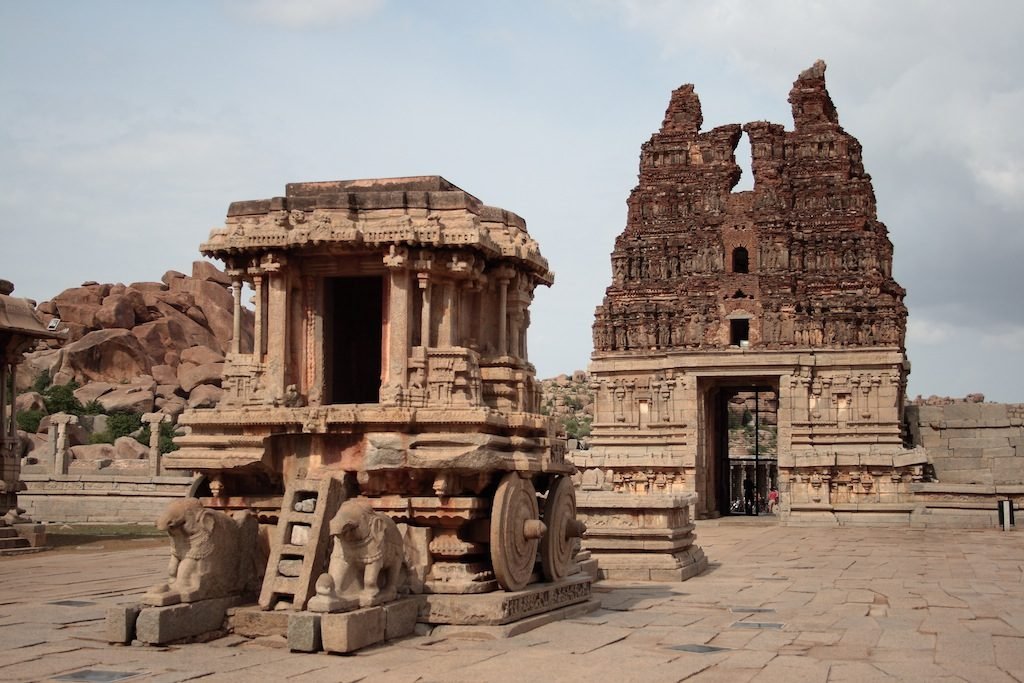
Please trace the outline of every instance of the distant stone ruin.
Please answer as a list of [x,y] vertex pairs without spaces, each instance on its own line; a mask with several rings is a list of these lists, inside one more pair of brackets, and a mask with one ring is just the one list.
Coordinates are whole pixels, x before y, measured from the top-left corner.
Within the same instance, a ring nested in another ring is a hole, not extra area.
[[[767,121],[726,125],[701,133],[701,105],[691,84],[674,91],[660,131],[642,146],[639,182],[629,197],[627,224],[612,253],[613,280],[595,314],[591,376],[596,398],[591,451],[576,458],[576,464],[606,489],[636,498],[639,510],[648,497],[697,493],[692,505],[700,518],[727,514],[738,496],[727,447],[728,401],[742,391],[777,395],[777,474],[783,522],[834,524],[852,516],[907,521],[912,484],[926,478],[924,451],[905,448],[901,431],[908,364],[904,346],[907,311],[903,303],[904,291],[892,278],[892,245],[877,215],[874,192],[862,162],[860,143],[839,125],[837,113],[825,86],[825,63],[819,62],[798,76],[790,93],[794,130]],[[733,192],[741,173],[733,152],[745,133],[751,144],[754,190]],[[608,516],[601,508],[584,494],[579,500],[584,516]],[[776,475],[757,468],[761,497]]]

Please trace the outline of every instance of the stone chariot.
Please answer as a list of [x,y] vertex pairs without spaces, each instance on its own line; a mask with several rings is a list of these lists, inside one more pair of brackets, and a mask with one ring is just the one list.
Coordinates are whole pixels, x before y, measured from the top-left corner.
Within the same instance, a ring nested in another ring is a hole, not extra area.
[[[235,335],[223,377],[224,396],[216,408],[188,411],[179,421],[190,428],[164,466],[206,476],[199,494],[210,508],[254,511],[273,538],[260,602],[263,609],[303,611],[327,567],[331,521],[343,501],[356,499],[398,524],[411,591],[433,596],[460,596],[526,589],[531,583],[576,581],[578,539],[585,529],[576,518],[573,470],[550,418],[540,413],[540,389],[527,354],[528,309],[537,285],[551,285],[554,277],[519,215],[484,204],[440,177],[423,177],[289,184],[284,197],[232,203],[224,228],[214,230],[201,252],[224,262],[234,283]],[[242,297],[246,287],[254,294],[255,331],[252,349],[240,346]],[[419,612],[432,621],[458,623],[458,607],[433,603]],[[589,579],[584,589],[557,592],[544,602],[552,609],[588,599]],[[500,624],[521,616],[512,605],[490,620]]]

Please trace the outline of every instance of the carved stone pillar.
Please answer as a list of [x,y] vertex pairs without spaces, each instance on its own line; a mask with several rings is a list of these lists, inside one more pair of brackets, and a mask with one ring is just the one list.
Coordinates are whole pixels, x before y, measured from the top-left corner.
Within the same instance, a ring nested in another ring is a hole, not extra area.
[[69,463],[68,457],[69,453],[68,447],[67,428],[67,424],[77,424],[79,420],[77,416],[63,413],[56,413],[50,417],[51,423],[55,423],[57,427],[55,443],[55,458],[53,474],[67,474]]
[[253,352],[253,358],[255,362],[262,362],[264,350],[264,318],[265,312],[264,301],[263,274],[254,274],[253,279],[255,306]]
[[312,394],[317,375],[316,371],[319,355],[316,348],[316,278],[308,275],[302,278],[303,312],[303,322],[304,332],[302,340],[302,360],[304,392],[308,398]]
[[508,352],[507,323],[507,290],[509,282],[508,278],[499,278],[498,283],[499,300],[498,323],[498,356],[506,356]]
[[442,286],[442,303],[441,317],[438,334],[437,347],[453,347],[455,335],[453,329],[456,317],[455,312],[455,290],[454,283],[450,281],[445,281]]
[[237,354],[241,352],[241,326],[242,310],[241,297],[242,285],[239,274],[232,273],[231,277],[232,279],[231,287],[233,300],[233,329],[231,344],[231,352]]
[[404,387],[407,384],[410,328],[409,311],[409,273],[406,269],[397,266],[390,269],[388,311],[388,332],[389,330],[387,381],[389,385]]
[[287,334],[289,317],[287,274],[281,267],[285,264],[281,261],[275,261],[268,269],[267,315],[265,321],[267,336],[266,348],[267,360],[267,374],[272,397],[283,397],[286,383],[286,370],[288,363],[288,353]]
[[531,321],[529,311],[523,312],[522,325],[520,332],[520,353],[521,357],[524,361],[528,361],[528,349],[527,345],[528,335],[528,329]]
[[161,472],[161,455],[159,450],[160,428],[161,423],[170,421],[170,415],[160,412],[143,414],[142,421],[150,426],[149,455],[149,472],[150,476],[159,476]]
[[522,327],[523,319],[522,311],[516,310],[509,317],[510,323],[509,338],[511,342],[510,347],[510,355],[517,358],[522,357],[520,346],[520,331]]
[[425,351],[431,345],[431,286],[429,273],[421,272],[417,274],[418,282],[422,297],[420,338],[421,344]]

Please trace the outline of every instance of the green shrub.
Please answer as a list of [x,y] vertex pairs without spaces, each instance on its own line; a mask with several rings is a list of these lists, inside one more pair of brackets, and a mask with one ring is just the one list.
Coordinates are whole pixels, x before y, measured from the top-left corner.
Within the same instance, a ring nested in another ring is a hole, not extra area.
[[107,430],[102,432],[94,432],[89,435],[89,444],[95,444],[104,443],[113,444],[113,439]]
[[131,435],[143,427],[140,413],[124,411],[118,411],[108,415],[107,426],[107,432],[109,432],[112,442],[118,438]]
[[[160,435],[158,445],[158,449],[161,454],[165,454],[176,450],[179,448],[173,441],[177,427],[173,424],[164,422],[160,424]],[[151,435],[151,427],[147,423],[136,438],[139,442],[148,447]]]
[[83,415],[97,415],[104,414],[105,410],[102,404],[97,399],[93,399],[88,403],[83,406]]
[[42,393],[43,398],[48,414],[52,414],[60,412],[77,415],[83,414],[84,408],[79,400],[74,395],[74,391],[80,387],[77,382],[73,381],[65,385],[52,385],[46,388]]
[[35,378],[30,388],[30,391],[41,393],[50,387],[52,383],[52,378],[47,370],[42,370]]
[[563,419],[563,424],[565,428],[567,437],[571,439],[579,439],[591,434],[591,428],[592,418],[588,416],[574,415]]
[[30,410],[22,411],[17,414],[17,427],[23,431],[30,433],[37,433],[42,418],[46,415],[42,410],[35,410]]

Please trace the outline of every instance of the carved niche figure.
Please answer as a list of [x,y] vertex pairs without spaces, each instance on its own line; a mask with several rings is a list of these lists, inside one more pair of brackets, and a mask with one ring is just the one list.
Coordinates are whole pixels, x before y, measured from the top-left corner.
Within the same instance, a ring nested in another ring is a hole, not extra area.
[[146,604],[161,606],[229,596],[257,589],[259,581],[256,556],[258,525],[256,518],[248,511],[238,513],[234,516],[205,508],[196,497],[173,501],[157,522],[158,529],[166,531],[171,539],[171,557],[168,569],[169,582],[151,588],[141,599]]
[[316,595],[308,602],[308,609],[317,612],[336,612],[381,604],[395,599],[404,577],[404,542],[396,525],[387,515],[375,512],[366,501],[350,500],[343,503],[330,523],[330,531],[334,541],[327,574],[321,574],[316,583]]

